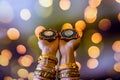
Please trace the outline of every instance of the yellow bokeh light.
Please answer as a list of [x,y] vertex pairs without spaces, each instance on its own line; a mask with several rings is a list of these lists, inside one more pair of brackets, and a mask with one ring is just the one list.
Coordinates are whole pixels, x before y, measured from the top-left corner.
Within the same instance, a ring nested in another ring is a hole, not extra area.
[[65,23],[64,25],[63,23],[62,30],[67,29],[73,29],[72,25],[69,23]]
[[114,69],[116,72],[120,72],[120,62],[114,64]]
[[115,41],[112,46],[113,51],[118,52],[120,52],[120,41]]
[[76,63],[79,68],[78,70],[82,69],[81,68],[81,64],[80,63],[76,61]]
[[11,51],[7,50],[9,49],[5,49],[1,51],[1,55],[5,57],[9,60],[12,58],[12,54]]
[[75,29],[78,31],[83,31],[85,29],[86,25],[86,23],[82,20],[80,20],[76,22],[75,25]]
[[4,80],[13,80],[12,77],[8,76],[6,76],[5,75]]
[[25,54],[26,52],[26,47],[23,45],[18,45],[16,48],[17,52],[20,54]]
[[88,6],[88,8],[87,6],[84,12],[84,18],[87,23],[92,23],[96,21],[97,17],[97,11],[98,13],[97,8]]
[[115,53],[114,56],[115,61],[116,61],[120,62],[120,53]]
[[100,49],[99,48],[95,46],[91,46],[88,50],[88,54],[91,58],[95,58],[99,57],[100,53]]
[[7,35],[10,40],[17,40],[20,36],[20,32],[15,28],[9,28],[7,32]]
[[120,21],[120,14],[119,12],[118,17],[119,23]]
[[27,78],[28,76],[28,71],[25,69],[19,69],[17,72],[18,76],[21,78]]
[[111,26],[111,21],[109,19],[105,19],[105,18],[101,20],[100,21],[98,26],[99,28],[100,29],[104,31],[108,30]]
[[39,4],[43,7],[48,7],[52,6],[53,2],[53,0],[39,0]]
[[28,76],[28,80],[33,80],[34,74],[34,72],[30,72]]
[[9,62],[8,58],[4,56],[0,55],[0,65],[4,66],[8,66]]
[[84,14],[85,17],[90,19],[95,17],[97,14],[97,8],[92,7],[88,6],[89,7],[86,7]]
[[97,44],[101,42],[102,40],[102,35],[99,33],[97,32],[93,34],[91,38],[92,42]]
[[90,59],[87,61],[87,65],[89,69],[95,69],[99,64],[97,59]]
[[31,17],[31,12],[27,9],[22,9],[20,13],[20,15],[21,19],[26,21],[30,19]]
[[46,29],[45,28],[44,26],[38,26],[37,29],[36,27],[34,32],[37,38],[39,38],[39,36],[40,32],[41,32]]
[[70,9],[71,5],[71,4],[70,0],[60,0],[59,5],[62,10],[66,10]]
[[21,66],[28,67],[32,64],[33,60],[33,57],[29,55],[24,55],[26,56],[20,57],[18,61]]
[[101,3],[102,0],[89,0],[89,6],[94,7],[98,7]]
[[120,0],[114,0],[119,3],[120,3]]

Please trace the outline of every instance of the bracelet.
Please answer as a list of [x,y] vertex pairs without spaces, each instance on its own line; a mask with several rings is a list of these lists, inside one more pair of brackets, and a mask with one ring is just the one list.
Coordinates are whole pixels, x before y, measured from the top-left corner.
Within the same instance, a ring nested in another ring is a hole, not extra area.
[[55,70],[55,66],[51,66],[51,64],[44,65],[40,64],[38,64],[36,70],[43,70],[48,72],[55,73],[56,71]]
[[49,60],[54,61],[55,64],[59,63],[58,62],[57,58],[55,58],[57,57],[52,55],[46,54],[42,55],[38,58],[38,64],[40,60],[45,59]]
[[55,80],[55,74],[45,71],[41,70],[36,70],[34,73],[35,76],[40,77],[40,76],[46,78],[50,79],[51,80]]
[[71,68],[78,69],[78,67],[76,63],[65,63],[67,64],[63,64],[59,66],[59,70],[66,69],[67,68]]
[[66,71],[58,74],[58,78],[62,78],[75,77],[80,77],[79,71],[68,71],[66,72]]

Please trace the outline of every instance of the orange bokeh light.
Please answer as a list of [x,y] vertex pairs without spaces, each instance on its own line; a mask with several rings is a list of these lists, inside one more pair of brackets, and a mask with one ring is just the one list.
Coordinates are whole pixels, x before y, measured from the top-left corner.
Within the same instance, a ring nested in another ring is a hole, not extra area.
[[120,62],[114,64],[114,69],[116,72],[120,72]]
[[21,78],[27,78],[28,76],[28,71],[25,69],[19,69],[17,72],[18,76]]
[[33,57],[29,55],[24,55],[26,56],[23,56],[18,59],[18,63],[22,66],[27,67],[31,66],[31,65],[33,61]]
[[17,40],[20,36],[20,32],[15,28],[9,28],[7,32],[7,35],[10,40]]
[[1,51],[1,55],[5,57],[9,60],[12,58],[12,54],[11,51],[7,50],[9,49],[5,49]]
[[8,66],[9,62],[8,58],[5,56],[0,55],[0,65],[4,66]]
[[99,28],[100,29],[104,31],[108,30],[111,26],[111,21],[108,19],[102,19],[102,21],[101,19],[98,26]]
[[95,58],[99,57],[100,53],[100,49],[99,48],[95,46],[91,46],[88,50],[88,54],[91,58]]
[[86,26],[86,23],[82,20],[80,20],[75,23],[75,28],[78,32],[84,30]]
[[67,10],[71,7],[71,3],[70,0],[60,0],[59,5],[62,10]]
[[97,44],[101,42],[102,40],[102,35],[99,33],[97,32],[93,34],[91,38],[92,42]]
[[89,69],[95,69],[99,64],[97,59],[90,59],[87,61],[87,65]]
[[112,46],[113,51],[118,52],[120,52],[120,41],[115,41]]
[[18,45],[16,48],[17,52],[20,54],[25,54],[26,52],[26,47],[23,45]]

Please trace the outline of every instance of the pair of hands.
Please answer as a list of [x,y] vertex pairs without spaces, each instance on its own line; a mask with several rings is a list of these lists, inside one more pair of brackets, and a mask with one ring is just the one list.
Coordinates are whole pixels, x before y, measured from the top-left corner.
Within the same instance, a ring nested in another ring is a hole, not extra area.
[[67,42],[67,41],[59,39],[58,37],[57,39],[51,42],[50,42],[46,40],[39,40],[38,43],[39,47],[42,51],[42,54],[46,54],[54,56],[56,56],[57,50],[61,51],[60,52],[61,58],[61,64],[69,62],[74,62],[74,54],[73,54],[75,50],[79,47],[80,39],[81,38],[74,39]]

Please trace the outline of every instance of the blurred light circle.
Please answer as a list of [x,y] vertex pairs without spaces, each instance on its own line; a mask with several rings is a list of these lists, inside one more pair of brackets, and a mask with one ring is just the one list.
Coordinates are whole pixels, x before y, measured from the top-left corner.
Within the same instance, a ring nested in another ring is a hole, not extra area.
[[82,20],[80,20],[75,23],[75,28],[78,32],[84,30],[86,26],[86,23]]
[[100,29],[104,31],[108,30],[111,26],[111,21],[109,19],[105,19],[105,18],[101,20],[100,21],[98,26],[99,28]]
[[5,75],[4,80],[13,80],[12,77],[8,76],[6,76]]
[[91,46],[88,50],[88,54],[91,58],[95,58],[99,57],[100,53],[100,49],[96,46]]
[[19,59],[21,67],[22,66],[27,67],[31,66],[31,65],[33,61],[33,57],[29,55],[26,55],[24,56]]
[[65,23],[64,25],[63,23],[62,30],[67,29],[73,29],[72,25],[69,23]]
[[116,72],[120,72],[120,62],[114,64],[114,69]]
[[10,23],[13,19],[14,15],[12,6],[5,0],[1,0],[0,3],[0,22],[5,23]]
[[118,52],[120,52],[120,41],[115,41],[112,46],[113,51]]
[[114,0],[119,3],[120,3],[120,0]]
[[34,72],[30,72],[28,75],[28,80],[33,80],[34,74]]
[[39,0],[39,4],[43,7],[48,7],[52,6],[53,2],[53,0]]
[[93,34],[91,38],[92,42],[97,44],[101,42],[102,40],[102,35],[99,33],[97,32]]
[[120,21],[120,14],[119,12],[118,17],[119,23]]
[[5,49],[1,51],[1,55],[5,57],[9,60],[12,58],[12,54],[11,51],[7,50],[9,49]]
[[97,11],[98,13],[97,8],[92,7],[88,6],[87,6],[85,9],[84,16],[85,18],[92,19],[97,16]]
[[20,32],[15,28],[9,28],[7,32],[7,35],[10,40],[17,40],[20,36]]
[[28,76],[28,71],[25,69],[19,69],[17,72],[18,76],[21,78],[27,78]]
[[115,61],[116,61],[120,62],[120,51],[119,53],[115,53],[114,56]]
[[102,0],[89,0],[89,5],[92,7],[98,7],[101,3]]
[[68,10],[71,6],[71,1],[69,0],[60,0],[59,5],[62,10]]
[[78,63],[76,60],[76,63],[79,68],[78,70],[80,70],[81,69],[81,65],[79,61]]
[[29,9],[22,9],[20,13],[20,15],[21,19],[26,21],[30,19],[31,17],[31,11],[30,13]]
[[87,61],[87,65],[89,69],[95,69],[99,64],[97,59],[90,59]]
[[34,31],[37,38],[39,38],[39,36],[40,32],[41,32],[46,29],[45,28],[44,26],[37,26],[39,27],[35,28],[35,31]]
[[21,44],[22,45],[18,45],[16,48],[17,52],[20,54],[25,54],[26,52],[26,47],[25,46]]
[[9,62],[8,58],[4,56],[0,55],[0,65],[4,66],[8,66]]

